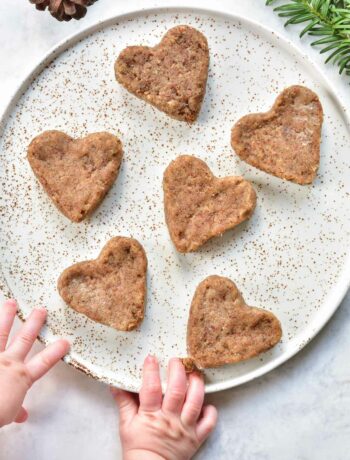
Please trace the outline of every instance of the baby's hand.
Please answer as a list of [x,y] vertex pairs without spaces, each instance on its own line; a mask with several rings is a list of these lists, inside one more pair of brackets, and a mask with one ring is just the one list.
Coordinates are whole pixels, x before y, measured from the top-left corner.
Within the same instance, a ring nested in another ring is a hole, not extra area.
[[138,400],[137,395],[112,387],[112,393],[119,407],[120,419],[120,433],[124,460],[186,460],[191,458],[215,427],[217,419],[217,410],[212,406],[203,406],[204,396],[204,385],[202,376],[195,373],[190,374],[188,386],[185,370],[182,363],[179,359],[171,359],[168,368],[168,382],[164,399],[162,394],[158,363],[155,357],[148,356],[144,363],[142,388]]
[[6,349],[8,339],[16,314],[17,308],[16,301],[8,300],[0,310],[0,427],[14,422],[21,423],[27,420],[28,414],[22,405],[27,392],[34,382],[40,378],[45,374],[68,352],[69,344],[66,340],[60,340],[50,345],[42,351],[32,358],[25,362],[25,359],[36,339],[38,334],[46,319],[46,309],[34,309],[25,323]]

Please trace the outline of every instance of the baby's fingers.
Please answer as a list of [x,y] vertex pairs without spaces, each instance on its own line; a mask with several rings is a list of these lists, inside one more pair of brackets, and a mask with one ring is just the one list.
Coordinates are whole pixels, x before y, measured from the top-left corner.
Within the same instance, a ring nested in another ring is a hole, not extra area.
[[217,411],[215,407],[211,405],[208,405],[203,408],[203,412],[202,416],[197,425],[196,432],[198,440],[201,444],[203,443],[214,429],[216,425],[217,421]]
[[3,352],[5,350],[9,335],[15,319],[17,308],[17,303],[13,300],[7,300],[4,304],[0,311],[0,352]]
[[23,407],[22,406],[16,417],[14,421],[17,423],[24,423],[28,418],[28,414],[27,410]]
[[42,351],[29,360],[27,364],[27,368],[31,377],[33,382],[39,379],[51,369],[62,357],[66,355],[69,349],[70,345],[68,341],[62,339],[54,343],[49,345]]
[[126,391],[117,388],[111,387],[111,392],[118,406],[119,412],[120,423],[124,423],[133,418],[136,414],[138,409],[138,405],[136,399],[136,395]]
[[189,386],[187,391],[186,398],[181,415],[182,422],[186,425],[192,425],[196,423],[201,413],[204,399],[204,392],[205,394],[203,377],[197,373],[191,373],[189,377]]
[[151,412],[159,410],[161,408],[162,398],[162,391],[160,378],[159,371],[159,365],[157,359],[153,356],[149,356],[144,360],[143,375],[143,380],[142,385],[139,396],[140,400],[140,410],[146,412]]
[[187,387],[187,380],[185,370],[183,365],[180,359],[176,358],[172,358],[169,362],[168,371],[168,380],[162,408],[163,407],[163,411],[177,414],[181,414],[186,393]]
[[34,309],[18,333],[8,347],[7,352],[16,359],[23,360],[27,355],[31,349],[45,321],[47,313],[45,309],[42,308],[38,309]]

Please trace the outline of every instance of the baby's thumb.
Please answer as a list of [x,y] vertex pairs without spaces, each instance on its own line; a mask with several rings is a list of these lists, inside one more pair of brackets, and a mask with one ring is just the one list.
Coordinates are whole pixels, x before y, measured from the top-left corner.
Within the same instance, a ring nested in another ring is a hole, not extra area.
[[14,421],[17,423],[21,423],[25,422],[28,418],[28,413],[24,407],[21,407],[21,408],[18,413]]
[[124,423],[134,417],[137,413],[138,409],[138,405],[136,401],[136,395],[132,393],[113,387],[110,388],[110,389],[114,399],[116,402],[119,410],[120,422]]

